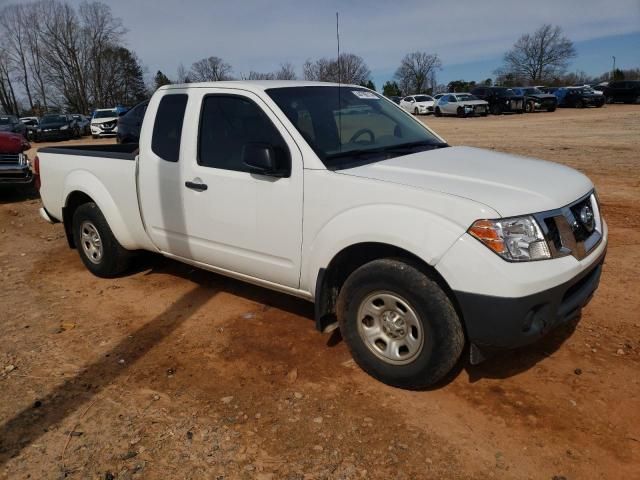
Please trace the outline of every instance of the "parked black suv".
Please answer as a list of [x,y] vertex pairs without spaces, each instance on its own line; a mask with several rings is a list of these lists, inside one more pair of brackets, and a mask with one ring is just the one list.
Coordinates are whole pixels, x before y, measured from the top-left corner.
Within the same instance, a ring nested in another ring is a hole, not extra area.
[[550,93],[545,93],[536,87],[516,87],[512,89],[517,95],[521,95],[525,97],[525,110],[528,114],[537,110],[545,110],[549,112],[555,111],[557,106],[557,97]]
[[608,103],[624,102],[625,103],[632,103],[640,101],[640,81],[614,81],[616,82],[611,82],[604,88],[603,92]]
[[138,143],[142,123],[149,101],[147,100],[140,103],[123,114],[118,118],[117,131],[117,142],[122,144],[131,143]]
[[471,94],[489,103],[489,109],[491,114],[495,115],[499,115],[506,112],[524,113],[525,109],[525,99],[522,95],[517,95],[512,89],[504,87],[478,87],[471,90]]
[[16,116],[12,115],[0,115],[0,131],[19,134],[26,138],[26,127]]

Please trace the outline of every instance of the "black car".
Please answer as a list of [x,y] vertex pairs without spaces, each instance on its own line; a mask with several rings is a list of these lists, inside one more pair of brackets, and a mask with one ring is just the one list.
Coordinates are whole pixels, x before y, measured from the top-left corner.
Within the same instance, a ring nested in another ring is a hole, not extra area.
[[557,97],[550,93],[545,93],[536,87],[517,87],[512,89],[517,95],[521,95],[525,97],[525,112],[530,113],[539,110],[545,110],[549,112],[555,111],[557,106]]
[[510,88],[502,87],[487,87],[483,86],[472,89],[470,93],[480,99],[488,102],[490,113],[494,115],[499,115],[506,112],[524,113],[525,109],[525,97],[518,95]]
[[604,88],[603,92],[606,99],[607,103],[615,103],[617,102],[632,103],[640,101],[640,81],[636,80],[637,81],[617,81],[611,82]]
[[84,115],[80,114],[71,114],[71,117],[77,121],[80,131],[82,136],[86,136],[91,134],[90,125],[90,118]]
[[605,104],[605,96],[595,92],[590,87],[567,87],[565,88],[560,88],[554,92],[558,99],[558,106],[565,107],[582,108],[590,106],[601,107]]
[[117,139],[118,143],[126,144],[127,143],[138,143],[142,123],[149,101],[147,100],[140,103],[123,114],[118,118],[117,131]]
[[16,116],[12,115],[0,115],[0,131],[20,134],[26,138],[26,127]]
[[80,138],[81,132],[78,121],[70,115],[64,114],[47,114],[41,118],[34,140],[36,141],[57,140],[65,139]]

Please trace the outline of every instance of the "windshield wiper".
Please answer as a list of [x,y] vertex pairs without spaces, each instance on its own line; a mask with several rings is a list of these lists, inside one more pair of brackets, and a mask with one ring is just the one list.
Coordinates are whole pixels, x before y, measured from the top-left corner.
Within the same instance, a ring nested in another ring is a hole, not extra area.
[[357,158],[372,155],[388,153],[404,153],[420,147],[426,147],[441,148],[448,145],[445,143],[435,143],[424,141],[419,141],[417,142],[412,142],[403,144],[393,145],[369,149],[359,149],[349,150],[328,155],[324,158],[327,160],[349,157],[353,157]]

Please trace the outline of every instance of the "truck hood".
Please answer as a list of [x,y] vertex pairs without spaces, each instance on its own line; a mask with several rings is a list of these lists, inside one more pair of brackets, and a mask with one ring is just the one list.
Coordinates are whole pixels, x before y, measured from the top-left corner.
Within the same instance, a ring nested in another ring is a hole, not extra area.
[[471,147],[449,147],[412,154],[349,169],[339,170],[337,173],[388,182],[434,191],[466,198],[490,207],[504,217],[535,213],[554,209],[567,205],[588,193],[593,187],[591,181],[584,175],[570,168],[556,163]]
[[0,132],[0,154],[16,154],[21,153],[29,149],[30,145],[28,141],[21,135],[12,133]]

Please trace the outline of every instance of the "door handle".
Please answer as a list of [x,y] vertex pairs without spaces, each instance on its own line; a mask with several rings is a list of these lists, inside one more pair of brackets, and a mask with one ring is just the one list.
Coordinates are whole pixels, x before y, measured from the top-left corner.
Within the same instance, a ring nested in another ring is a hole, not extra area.
[[193,182],[191,181],[185,181],[185,186],[190,189],[197,191],[204,191],[208,189],[208,187],[206,184]]

